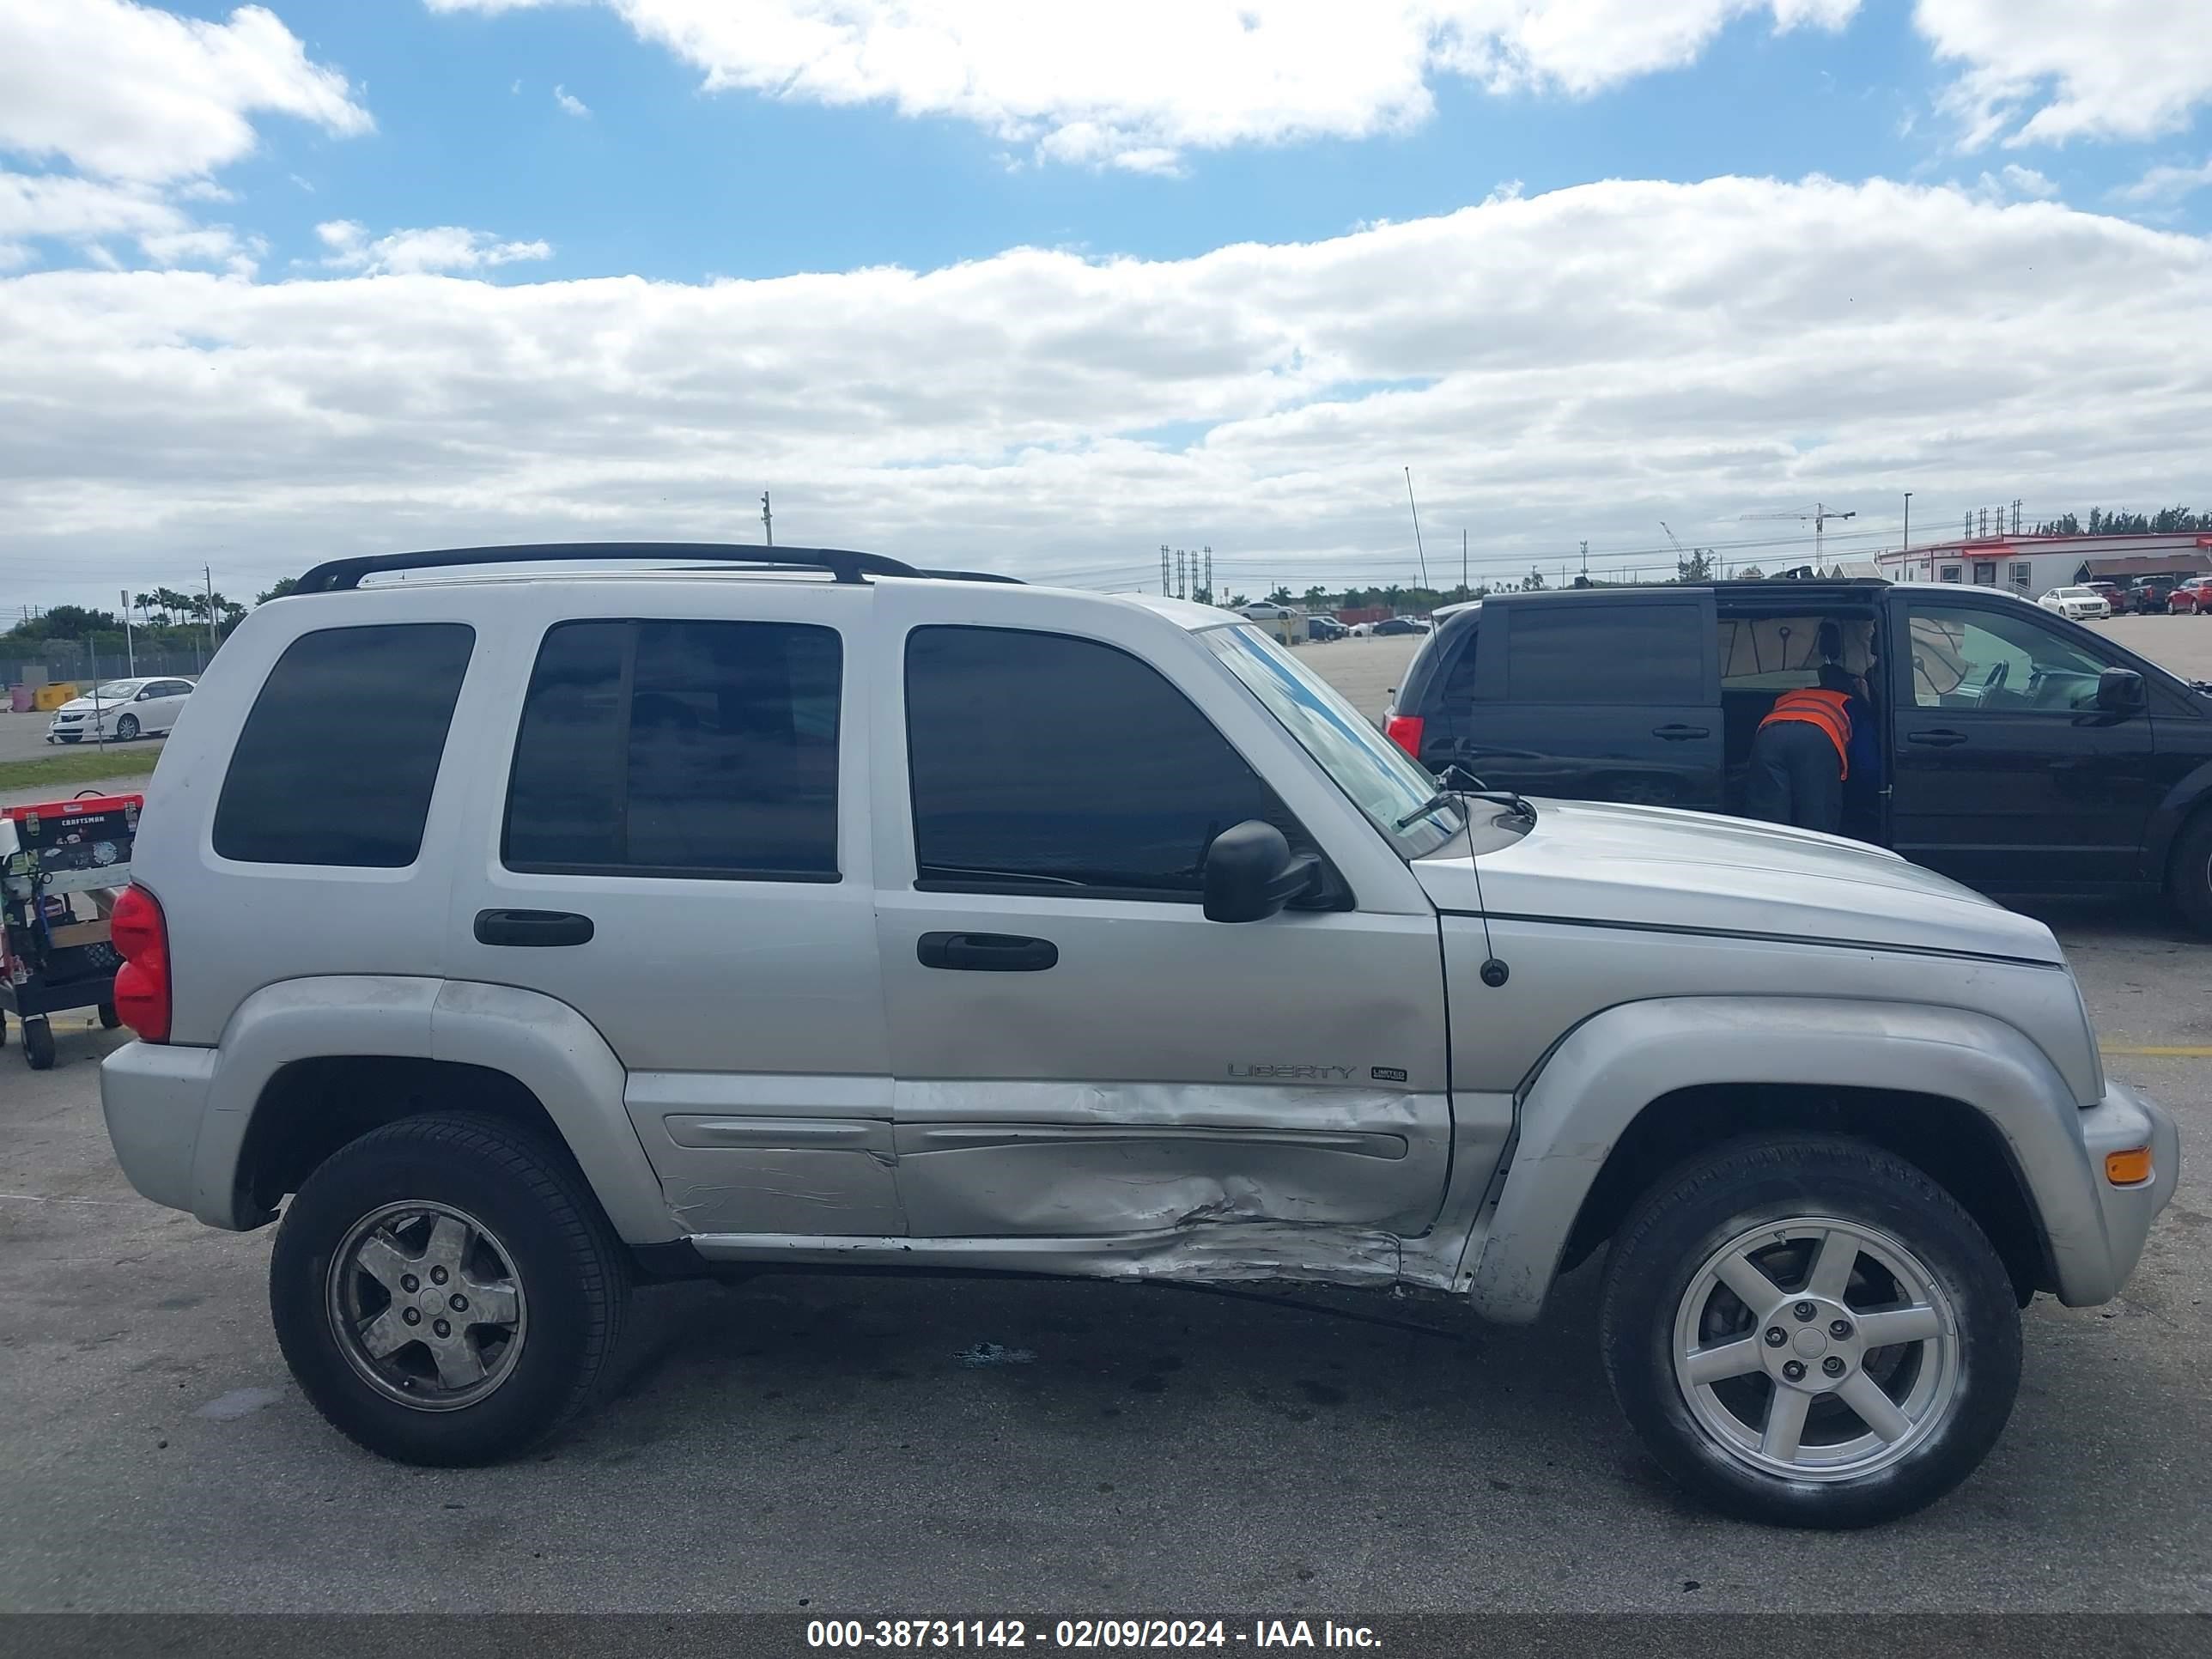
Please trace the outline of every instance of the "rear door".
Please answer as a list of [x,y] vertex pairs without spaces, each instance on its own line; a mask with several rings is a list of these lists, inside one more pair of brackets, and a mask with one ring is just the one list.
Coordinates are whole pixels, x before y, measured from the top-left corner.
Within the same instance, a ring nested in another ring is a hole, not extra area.
[[1473,695],[1454,709],[1453,750],[1485,783],[1534,794],[1713,810],[1721,801],[1723,751],[1714,607],[1710,593],[1571,595],[1486,605],[1474,664],[1460,679]]
[[1890,684],[1897,730],[1893,761],[1892,846],[1903,855],[1986,891],[2014,892],[2124,883],[2136,879],[2146,825],[2166,788],[2154,755],[2152,715],[2146,709],[2118,715],[2096,708],[2096,683],[2105,666],[2124,664],[2093,634],[2027,606],[1913,592],[1903,597],[1905,647],[1891,653]]
[[[1126,1237],[1205,1221],[1214,1248],[1238,1252],[1242,1223],[1419,1232],[1434,1218],[1449,1158],[1443,975],[1435,913],[1404,861],[1198,638],[1135,610],[1093,605],[1058,610],[1017,590],[886,582],[874,727],[904,738],[880,744],[875,817],[878,927],[895,1067],[900,1188],[915,1236]],[[1267,818],[1334,871],[1342,908],[1297,908],[1245,925],[1208,921],[1200,906],[1200,864],[1214,834],[1254,817]]]
[[149,731],[167,732],[173,726],[191,688],[188,683],[175,679],[162,679],[147,688],[151,694],[148,700],[149,706],[142,723]]
[[890,1090],[865,823],[867,589],[799,581],[720,579],[699,583],[518,585],[503,598],[501,720],[479,732],[472,816],[463,837],[451,913],[448,975],[527,988],[576,1008],[598,1028],[627,1070],[625,1105],[674,1212],[692,1233],[896,1234],[902,1227],[890,1164]]

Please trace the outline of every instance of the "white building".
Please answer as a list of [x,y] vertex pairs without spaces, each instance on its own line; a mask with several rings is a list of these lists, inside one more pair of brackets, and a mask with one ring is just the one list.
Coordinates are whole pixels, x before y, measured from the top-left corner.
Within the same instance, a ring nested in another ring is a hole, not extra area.
[[2212,573],[2212,532],[2181,532],[2132,535],[1998,535],[1924,544],[1877,555],[1875,562],[1878,574],[1891,580],[1938,580],[2008,588],[2033,599],[2054,587],[2098,580],[2124,584],[2136,575]]

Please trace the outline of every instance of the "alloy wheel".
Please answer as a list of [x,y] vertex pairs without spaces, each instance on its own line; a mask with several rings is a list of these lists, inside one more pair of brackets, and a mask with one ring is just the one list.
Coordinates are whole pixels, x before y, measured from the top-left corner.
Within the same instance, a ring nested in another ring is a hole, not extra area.
[[1763,1224],[1731,1237],[1699,1265],[1680,1298],[1674,1327],[1674,1376],[1694,1420],[1715,1445],[1759,1473],[1797,1480],[1832,1481],[1859,1478],[1899,1462],[1933,1434],[1946,1419],[1960,1385],[1960,1335],[1950,1301],[1929,1269],[1895,1238],[1869,1225],[1831,1218],[1800,1217]]
[[331,1257],[325,1285],[326,1313],[338,1347],[356,1373],[386,1396],[417,1410],[446,1411],[476,1404],[511,1376],[527,1337],[527,1302],[507,1249],[479,1219],[453,1206],[424,1200],[384,1206],[357,1221]]

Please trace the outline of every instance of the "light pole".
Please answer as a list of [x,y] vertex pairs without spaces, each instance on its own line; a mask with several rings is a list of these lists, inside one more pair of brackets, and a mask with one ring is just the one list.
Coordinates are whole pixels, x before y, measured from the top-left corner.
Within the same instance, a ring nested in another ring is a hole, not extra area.
[[1905,564],[1909,576],[1910,523],[1910,504],[1913,492],[1904,492],[1904,530],[1902,549],[1905,555]]

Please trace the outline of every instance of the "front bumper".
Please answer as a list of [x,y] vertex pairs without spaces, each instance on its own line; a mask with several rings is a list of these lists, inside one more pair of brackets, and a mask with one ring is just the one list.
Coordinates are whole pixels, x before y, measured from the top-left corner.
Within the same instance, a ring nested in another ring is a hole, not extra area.
[[[2170,1114],[2127,1084],[2108,1079],[2104,1097],[2081,1115],[2088,1174],[2095,1192],[2096,1237],[2080,1228],[2073,1237],[2053,1236],[2051,1240],[2061,1301],[2070,1306],[2089,1306],[2108,1302],[2119,1293],[2138,1263],[2152,1222],[2172,1198],[2178,1184],[2180,1164],[2178,1127]],[[2106,1155],[2146,1146],[2152,1150],[2152,1173],[2148,1180],[2126,1187],[2114,1187],[2104,1176]]]

